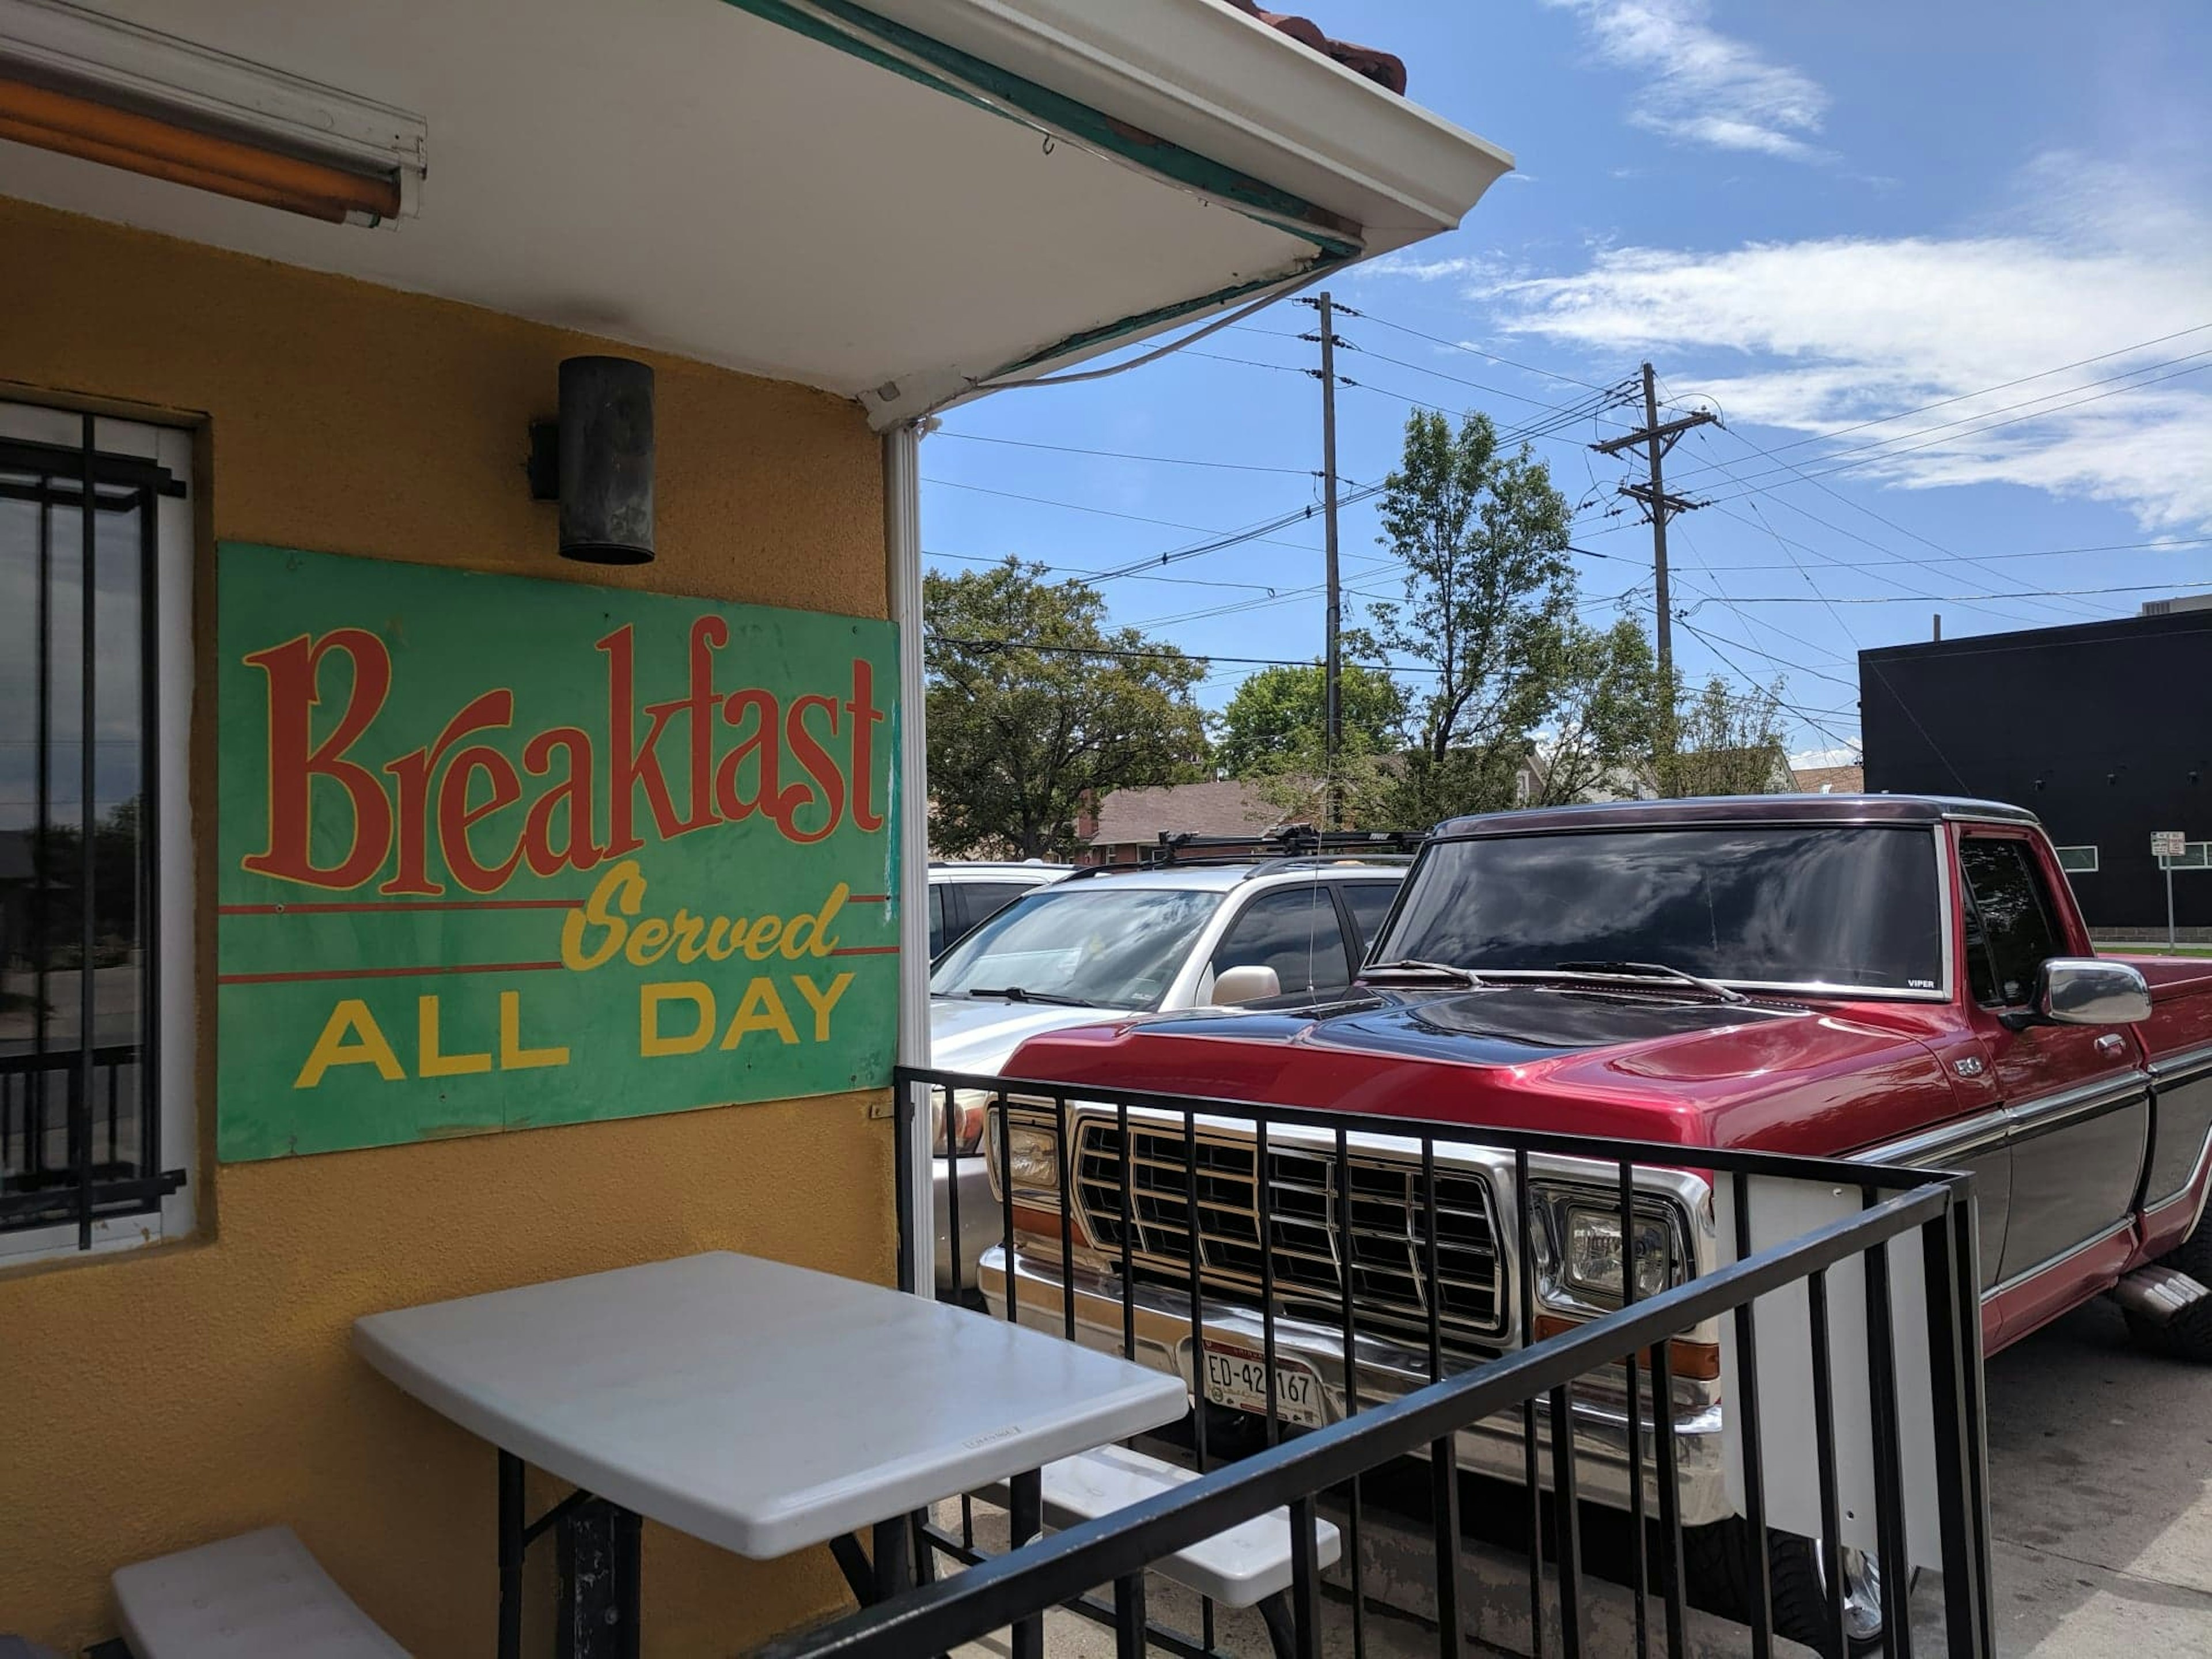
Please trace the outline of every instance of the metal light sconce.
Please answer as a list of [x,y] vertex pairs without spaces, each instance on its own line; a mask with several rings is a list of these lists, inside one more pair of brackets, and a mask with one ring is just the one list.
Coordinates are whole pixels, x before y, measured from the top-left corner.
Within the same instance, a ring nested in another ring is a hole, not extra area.
[[628,359],[595,356],[564,359],[559,368],[559,419],[530,426],[531,453],[527,467],[533,499],[559,501],[559,551],[562,557],[586,563],[624,565],[650,562],[654,556],[654,441],[653,373],[650,366]]

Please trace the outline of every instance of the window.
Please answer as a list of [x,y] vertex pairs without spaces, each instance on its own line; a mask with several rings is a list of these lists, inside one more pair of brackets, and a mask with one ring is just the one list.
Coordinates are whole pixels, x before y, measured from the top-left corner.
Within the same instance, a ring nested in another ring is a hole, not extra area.
[[2055,848],[2061,870],[2069,873],[2096,873],[2100,869],[2099,849],[2095,845],[2084,846],[2061,846]]
[[183,1192],[191,1154],[190,860],[185,834],[185,750],[190,696],[189,436],[132,422],[0,404],[0,1258],[133,1242],[188,1229],[192,1206]]
[[947,930],[945,915],[945,889],[942,884],[932,884],[928,888],[929,953],[933,960],[944,950]]
[[960,883],[959,894],[965,910],[963,924],[969,928],[976,926],[1030,890],[1031,884],[1014,883]]
[[2025,1004],[2033,996],[2039,966],[2059,951],[2059,937],[2044,887],[2026,842],[2009,839],[1969,837],[1961,843],[1960,858],[1967,889],[1966,936],[1970,982],[1978,1002],[1986,1006]]
[[997,914],[951,947],[932,973],[931,995],[992,998],[1017,988],[1030,999],[1134,1011],[1156,1009],[1193,953],[1197,941],[1223,902],[1219,891],[1126,885],[1135,876],[1048,887]]
[[1920,995],[1941,990],[1943,971],[1936,840],[1928,828],[1778,823],[1723,828],[1644,826],[1583,833],[1480,836],[1431,843],[1412,878],[1387,948],[1391,955],[1481,969],[1546,969],[1564,961],[1601,959],[1661,963],[1723,981],[1769,985],[1825,985]]
[[1255,965],[1274,969],[1285,995],[1342,989],[1352,977],[1340,925],[1328,888],[1319,882],[1303,886],[1277,890],[1257,896],[1232,923],[1211,963],[1216,976],[1231,967]]
[[1340,889],[1349,906],[1363,962],[1370,952],[1377,933],[1398,891],[1398,882],[1346,882]]

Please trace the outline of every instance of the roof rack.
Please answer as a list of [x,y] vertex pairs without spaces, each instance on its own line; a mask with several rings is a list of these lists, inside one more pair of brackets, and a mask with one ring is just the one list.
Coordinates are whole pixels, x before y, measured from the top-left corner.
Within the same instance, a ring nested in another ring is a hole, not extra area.
[[1352,857],[1368,862],[1409,863],[1427,838],[1426,831],[1321,831],[1308,824],[1294,824],[1250,836],[1200,835],[1194,832],[1161,832],[1158,845],[1142,862],[1131,865],[1101,865],[1079,867],[1069,879],[1108,874],[1169,868],[1252,865],[1248,878]]

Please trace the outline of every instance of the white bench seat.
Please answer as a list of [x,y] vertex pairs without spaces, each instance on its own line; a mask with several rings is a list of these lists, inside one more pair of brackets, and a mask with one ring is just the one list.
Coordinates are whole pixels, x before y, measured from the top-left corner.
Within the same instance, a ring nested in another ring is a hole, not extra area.
[[410,1656],[344,1594],[288,1526],[278,1525],[118,1569],[112,1579],[125,1638],[137,1659],[410,1659]]
[[[1280,1508],[1223,1531],[1152,1564],[1152,1571],[1229,1607],[1253,1607],[1289,1589],[1293,1580],[1289,1510]],[[1200,1478],[1191,1471],[1121,1446],[1112,1444],[1046,1465],[1042,1472],[1043,1521],[1048,1528],[1060,1529],[1121,1510]],[[1317,1570],[1333,1565],[1340,1555],[1340,1532],[1334,1522],[1316,1519],[1316,1560]],[[980,1494],[1002,1506],[1007,1502],[1007,1487],[1001,1482]]]

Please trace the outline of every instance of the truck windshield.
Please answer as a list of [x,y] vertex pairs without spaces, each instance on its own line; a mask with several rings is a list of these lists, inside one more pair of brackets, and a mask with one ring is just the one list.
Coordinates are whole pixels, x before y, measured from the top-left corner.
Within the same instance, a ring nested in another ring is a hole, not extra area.
[[1198,936],[1224,896],[1218,891],[1131,888],[1088,881],[1041,889],[993,916],[938,960],[929,987],[933,996],[985,996],[1014,988],[1035,998],[1131,1011],[1155,1009],[1189,954]]
[[1940,905],[1932,833],[1925,828],[1781,825],[1678,829],[1655,827],[1480,838],[1434,844],[1413,877],[1398,921],[1376,957],[1438,961],[1479,971],[1541,970],[1589,959],[1662,964],[1723,981],[1926,992],[1941,984]]

